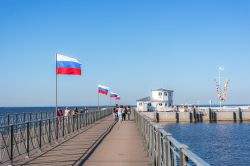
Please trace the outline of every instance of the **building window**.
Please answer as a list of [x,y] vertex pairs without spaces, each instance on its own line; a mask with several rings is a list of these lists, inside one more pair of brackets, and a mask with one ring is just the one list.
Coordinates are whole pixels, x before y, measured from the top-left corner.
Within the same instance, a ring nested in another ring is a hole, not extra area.
[[142,106],[142,103],[139,103],[139,106]]
[[162,96],[162,92],[159,92],[159,96]]
[[166,96],[168,96],[168,93],[166,92],[163,94]]
[[167,107],[167,103],[165,103],[166,108]]
[[151,106],[151,103],[148,103],[148,106]]
[[159,103],[159,106],[162,106],[162,103]]

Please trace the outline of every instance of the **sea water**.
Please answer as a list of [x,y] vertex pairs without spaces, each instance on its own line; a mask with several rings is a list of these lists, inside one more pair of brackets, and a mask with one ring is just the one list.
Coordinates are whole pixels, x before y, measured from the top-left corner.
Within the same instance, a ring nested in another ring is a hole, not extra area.
[[[7,114],[25,113],[29,113],[42,112],[51,112],[55,111],[55,107],[0,107],[0,115]],[[97,106],[91,106],[87,107],[89,111],[96,110],[97,108]],[[77,106],[79,111],[85,107],[82,106]],[[65,110],[66,107],[65,106],[61,106],[63,107],[59,107],[63,110]],[[73,106],[68,107],[72,110],[76,107],[74,106]],[[100,106],[100,108],[105,108],[103,107],[107,108],[104,106]]]
[[221,123],[174,123],[164,124],[163,126],[166,131],[172,133],[173,137],[182,143],[188,145],[190,150],[196,154],[210,164],[216,166],[250,166],[250,122],[237,123],[225,122]]

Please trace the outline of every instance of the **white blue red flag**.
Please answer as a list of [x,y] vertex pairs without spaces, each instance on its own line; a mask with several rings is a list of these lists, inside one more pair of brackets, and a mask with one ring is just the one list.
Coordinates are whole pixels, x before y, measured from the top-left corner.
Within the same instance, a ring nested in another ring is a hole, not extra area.
[[75,75],[81,75],[81,64],[77,59],[66,56],[59,54],[57,54],[56,62],[57,64],[56,69],[56,73],[58,74]]
[[98,93],[102,93],[101,94],[107,95],[109,91],[109,87],[105,86],[99,84],[98,87]]
[[115,100],[120,100],[120,96],[117,96]]
[[110,97],[112,98],[116,98],[118,95],[119,97],[119,95],[113,92],[110,92]]

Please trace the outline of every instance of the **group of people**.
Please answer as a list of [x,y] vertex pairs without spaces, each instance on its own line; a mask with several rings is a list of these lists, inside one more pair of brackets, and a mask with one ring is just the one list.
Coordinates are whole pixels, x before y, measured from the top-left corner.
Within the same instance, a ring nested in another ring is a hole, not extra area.
[[113,116],[114,120],[119,120],[121,122],[126,120],[130,120],[131,114],[131,108],[130,106],[116,105],[117,106],[113,108]]
[[[74,110],[71,111],[69,107],[66,107],[65,111],[63,112],[61,108],[59,106],[57,109],[57,114],[58,120],[60,120],[62,116],[66,117],[66,118],[70,116],[71,115],[74,117],[78,114],[79,110],[78,112],[78,107],[75,107]],[[82,113],[86,113],[88,112],[88,108],[86,107],[85,107],[79,112]]]

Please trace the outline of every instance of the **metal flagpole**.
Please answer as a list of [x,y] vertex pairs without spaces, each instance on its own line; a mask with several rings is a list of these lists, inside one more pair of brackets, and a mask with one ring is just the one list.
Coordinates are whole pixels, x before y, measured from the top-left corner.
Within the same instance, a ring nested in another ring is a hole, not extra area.
[[110,108],[111,106],[111,94],[109,95],[110,103]]
[[219,68],[219,86],[220,90],[219,88],[220,96],[220,110],[222,105],[221,98],[221,68]]
[[224,69],[223,66],[220,66],[219,69],[219,86],[220,100],[219,98],[220,102],[220,108],[222,111],[222,102],[221,97],[222,93],[221,84],[221,73]]
[[57,116],[57,109],[58,105],[57,100],[57,52],[55,58],[56,56],[56,112],[55,112]]
[[99,107],[99,91],[98,94],[98,110],[100,110]]

